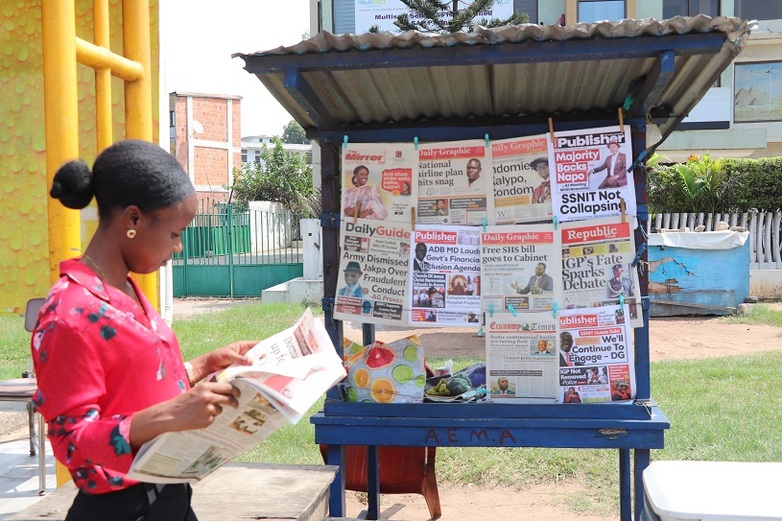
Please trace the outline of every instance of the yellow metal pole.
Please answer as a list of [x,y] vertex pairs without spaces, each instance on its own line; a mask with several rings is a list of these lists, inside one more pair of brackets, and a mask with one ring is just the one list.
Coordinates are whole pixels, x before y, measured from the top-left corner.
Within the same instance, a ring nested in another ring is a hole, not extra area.
[[[123,38],[125,53],[125,57],[141,64],[144,73],[138,80],[125,83],[125,101],[127,137],[149,141],[153,141],[152,100],[151,69],[151,50],[149,4],[149,0],[123,0]],[[159,273],[146,274],[138,277],[142,290],[153,306],[159,310],[160,306]]]
[[[104,67],[95,69],[96,95],[96,112],[97,146],[99,152],[110,146],[113,141],[112,116],[111,75],[111,68]],[[110,36],[108,0],[94,0],[93,11],[93,29],[95,45],[110,50]]]
[[[47,192],[59,167],[66,161],[78,158],[78,106],[75,38],[75,8],[73,0],[42,0],[42,23],[46,154]],[[59,277],[59,262],[81,254],[80,225],[80,212],[63,207],[59,202],[47,197],[50,281],[54,283]],[[58,464],[56,470],[58,487],[71,478],[64,466]]]

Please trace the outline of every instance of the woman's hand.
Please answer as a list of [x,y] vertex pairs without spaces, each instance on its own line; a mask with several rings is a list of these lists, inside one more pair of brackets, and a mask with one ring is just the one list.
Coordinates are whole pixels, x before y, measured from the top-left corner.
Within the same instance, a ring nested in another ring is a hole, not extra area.
[[217,416],[222,412],[224,407],[238,407],[239,390],[227,383],[212,383],[206,382],[176,397],[137,412],[132,418],[129,436],[133,449],[138,448],[144,443],[165,432],[179,431],[204,428],[212,424]]
[[243,355],[260,341],[238,341],[194,358],[190,361],[193,367],[193,372],[192,376],[193,382],[199,381],[213,372],[221,370],[233,364],[244,365],[251,365],[252,361],[247,357]]

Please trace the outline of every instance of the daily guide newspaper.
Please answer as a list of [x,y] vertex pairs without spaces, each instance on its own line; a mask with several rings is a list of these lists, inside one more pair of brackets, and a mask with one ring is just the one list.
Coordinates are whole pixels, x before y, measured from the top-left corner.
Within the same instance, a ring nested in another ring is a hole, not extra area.
[[210,426],[202,429],[165,433],[146,443],[139,450],[127,475],[130,479],[153,483],[199,482],[222,465],[251,448],[287,422],[296,423],[323,394],[346,375],[341,359],[337,354],[322,322],[315,319],[309,307],[293,326],[260,342],[245,354],[254,362],[248,366],[231,366],[211,376],[217,381],[230,383],[241,391],[238,408],[225,407]]

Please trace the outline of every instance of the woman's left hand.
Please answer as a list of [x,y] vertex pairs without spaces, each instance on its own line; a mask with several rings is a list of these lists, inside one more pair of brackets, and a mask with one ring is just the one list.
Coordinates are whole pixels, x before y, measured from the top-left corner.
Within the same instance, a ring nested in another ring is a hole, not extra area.
[[238,341],[196,357],[191,360],[193,368],[193,380],[198,381],[215,371],[221,370],[233,364],[244,365],[252,365],[251,359],[245,356],[246,352],[258,343],[258,341]]

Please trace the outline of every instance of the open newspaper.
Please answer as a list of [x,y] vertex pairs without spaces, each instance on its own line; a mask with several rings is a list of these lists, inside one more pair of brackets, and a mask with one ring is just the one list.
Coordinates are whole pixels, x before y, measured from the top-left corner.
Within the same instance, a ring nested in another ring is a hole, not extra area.
[[346,375],[341,359],[337,354],[322,322],[315,319],[309,307],[295,325],[259,343],[246,353],[254,362],[248,366],[231,366],[211,376],[218,381],[231,383],[241,391],[238,408],[225,407],[210,426],[202,429],[165,433],[146,443],[139,450],[127,475],[130,479],[154,483],[197,482],[227,462],[251,448],[287,422],[296,423],[323,394]]

